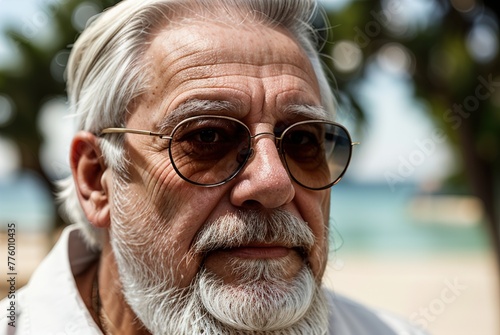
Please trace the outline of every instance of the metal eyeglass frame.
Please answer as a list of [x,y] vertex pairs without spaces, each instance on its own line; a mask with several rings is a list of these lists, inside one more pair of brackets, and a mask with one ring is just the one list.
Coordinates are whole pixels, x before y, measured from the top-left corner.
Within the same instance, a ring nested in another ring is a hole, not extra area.
[[[252,135],[248,126],[239,120],[228,116],[214,115],[200,115],[188,118],[178,123],[172,130],[170,135],[144,130],[128,128],[106,128],[102,130],[99,136],[107,134],[120,134],[127,133],[141,135],[151,136],[169,140],[168,148],[169,154],[172,165],[179,177],[188,182],[195,185],[205,187],[213,187],[222,185],[228,183],[238,175],[253,154],[252,140],[259,136],[269,135],[275,138],[275,144],[279,154],[283,161],[288,174],[296,183],[307,189],[314,190],[322,190],[332,187],[340,181],[347,170],[351,160],[352,154],[352,147],[361,143],[359,142],[352,142],[350,134],[346,128],[342,125],[331,121],[318,119],[301,121],[294,123],[283,130],[281,136],[277,136],[271,132],[263,132]],[[172,145],[173,136],[179,127],[188,122],[198,119],[205,119],[203,118],[222,119],[230,120],[237,123],[245,128],[249,136],[249,151],[245,158],[237,169],[232,174],[222,181],[210,184],[205,184],[193,181],[184,176],[178,169],[172,156],[171,143]],[[329,124],[341,128],[348,137],[351,147],[346,164],[341,173],[335,180],[324,186],[315,188],[303,184],[294,177],[288,165],[281,142],[288,130],[298,125],[309,123],[320,123]]]

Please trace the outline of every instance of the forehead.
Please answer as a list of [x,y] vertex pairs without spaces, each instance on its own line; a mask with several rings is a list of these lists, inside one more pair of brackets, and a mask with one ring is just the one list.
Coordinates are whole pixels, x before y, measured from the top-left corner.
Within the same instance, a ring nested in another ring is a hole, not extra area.
[[151,44],[145,55],[145,59],[151,80],[149,89],[144,97],[150,107],[148,115],[156,119],[163,118],[182,103],[193,99],[225,101],[239,107],[233,116],[243,118],[252,112],[257,110],[262,114],[269,110],[285,110],[288,105],[319,105],[321,100],[317,80],[306,54],[286,30],[254,24],[243,24],[237,27],[211,22],[171,27],[161,31],[152,39]]
[[257,66],[270,66],[281,63],[302,67],[308,60],[303,50],[286,30],[278,28],[273,28],[256,24],[249,24],[233,27],[221,23],[205,22],[167,30],[157,35],[151,45],[150,52],[161,58],[166,65],[173,65],[177,62],[192,62],[209,65],[214,64],[245,64]]

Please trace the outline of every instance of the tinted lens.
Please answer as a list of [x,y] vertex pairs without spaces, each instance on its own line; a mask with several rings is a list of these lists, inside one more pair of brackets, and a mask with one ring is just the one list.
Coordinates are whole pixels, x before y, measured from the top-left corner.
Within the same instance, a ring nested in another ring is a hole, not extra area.
[[307,121],[296,124],[285,130],[282,136],[281,144],[285,162],[292,177],[300,184],[311,189],[323,189],[331,186],[341,178],[347,167],[351,156],[351,140],[347,131],[342,127],[336,124],[320,121]]
[[235,120],[215,116],[189,119],[179,124],[174,130],[170,144],[170,154],[174,167],[181,177],[193,183],[201,185],[216,185],[221,184],[230,179],[238,172],[248,159],[250,147],[250,135],[248,129],[241,123]]

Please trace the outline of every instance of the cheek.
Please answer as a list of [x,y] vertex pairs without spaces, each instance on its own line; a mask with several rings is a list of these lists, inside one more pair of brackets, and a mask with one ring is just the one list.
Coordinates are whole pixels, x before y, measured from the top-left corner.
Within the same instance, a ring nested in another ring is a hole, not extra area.
[[164,220],[171,221],[181,206],[185,198],[184,191],[185,182],[178,176],[170,163],[168,156],[166,152],[155,149],[148,153],[147,159],[136,153],[141,149],[133,150],[129,150],[130,158],[133,164],[128,168],[130,189],[129,195],[134,197],[144,204],[141,205],[158,214]]
[[[164,215],[170,218],[165,221],[169,228],[166,240],[171,242],[171,246],[166,246],[165,252],[171,254],[172,265],[177,278],[177,286],[181,287],[185,287],[189,285],[199,271],[202,260],[200,256],[192,252],[193,241],[196,235],[213,211],[218,202],[217,198],[212,195],[212,198],[203,192],[185,192],[180,190],[176,196],[175,207],[170,207]],[[163,236],[155,236],[156,243],[163,244]]]
[[328,256],[328,250],[329,232],[328,228],[329,220],[330,194],[330,190],[324,191],[316,191],[308,192],[301,197],[300,205],[299,209],[309,226],[312,230],[316,238],[316,242],[310,255],[309,260],[314,274],[317,280],[320,281],[325,269]]
[[143,169],[141,174],[134,173],[125,194],[128,199],[127,205],[122,208],[115,208],[114,212],[120,212],[128,244],[133,251],[134,257],[155,269],[159,276],[165,277],[177,287],[185,287],[189,285],[199,270],[201,261],[200,257],[191,252],[192,241],[199,230],[222,200],[225,188],[202,188],[191,185],[179,178],[174,178],[164,169],[156,175],[152,170],[147,173]]

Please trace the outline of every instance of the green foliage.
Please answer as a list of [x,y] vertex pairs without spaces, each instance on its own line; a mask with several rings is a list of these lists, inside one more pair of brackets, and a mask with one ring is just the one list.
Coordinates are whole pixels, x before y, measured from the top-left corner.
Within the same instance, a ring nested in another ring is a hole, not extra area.
[[[46,101],[57,96],[65,96],[65,86],[63,78],[64,66],[70,46],[74,43],[78,33],[72,24],[72,14],[81,2],[76,0],[55,2],[48,8],[42,8],[34,15],[32,20],[27,19],[22,27],[13,27],[6,30],[6,35],[16,47],[20,65],[13,69],[9,68],[0,69],[0,93],[9,97],[13,103],[14,115],[9,122],[0,126],[2,135],[13,139],[20,147],[22,159],[22,167],[34,170],[44,176],[45,172],[41,169],[38,159],[38,152],[43,139],[37,125],[40,109]],[[49,43],[42,44],[37,40],[38,32],[50,30],[54,32]],[[104,8],[118,1],[101,0],[95,2],[99,7]]]

